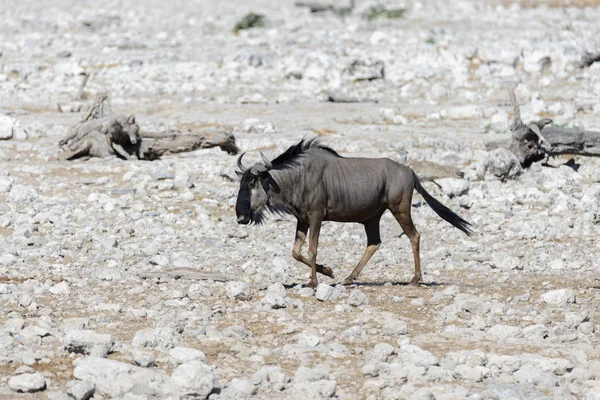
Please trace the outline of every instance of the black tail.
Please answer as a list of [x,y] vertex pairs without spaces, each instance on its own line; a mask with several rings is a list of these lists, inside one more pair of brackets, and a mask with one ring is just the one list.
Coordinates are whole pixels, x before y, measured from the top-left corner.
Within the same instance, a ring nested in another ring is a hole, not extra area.
[[433,197],[423,188],[417,175],[413,173],[414,177],[414,187],[422,196],[426,202],[440,217],[462,231],[469,236],[473,233],[472,229],[470,228],[471,224],[453,212]]

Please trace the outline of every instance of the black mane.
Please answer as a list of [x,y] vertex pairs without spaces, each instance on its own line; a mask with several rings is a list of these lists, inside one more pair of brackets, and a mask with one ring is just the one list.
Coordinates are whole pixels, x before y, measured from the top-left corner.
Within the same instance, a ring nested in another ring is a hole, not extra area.
[[299,158],[311,149],[321,149],[337,157],[341,157],[336,151],[321,143],[321,138],[313,138],[311,139],[303,139],[295,145],[290,146],[287,150],[272,161],[273,167],[279,169],[283,169],[295,165]]

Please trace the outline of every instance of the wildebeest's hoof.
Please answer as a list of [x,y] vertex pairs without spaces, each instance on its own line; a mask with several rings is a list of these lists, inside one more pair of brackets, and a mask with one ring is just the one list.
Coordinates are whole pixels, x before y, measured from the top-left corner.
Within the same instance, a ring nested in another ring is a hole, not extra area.
[[409,285],[414,287],[418,287],[422,286],[420,284],[422,280],[423,279],[414,278],[410,281]]
[[350,276],[348,277],[347,278],[343,280],[342,285],[350,285],[354,284],[354,278]]
[[333,271],[330,267],[319,266],[321,267],[321,271],[317,271],[324,275],[329,277],[333,279],[335,279]]
[[317,285],[318,287],[318,282],[315,278],[315,280],[311,279],[307,285],[307,287],[309,287],[316,290]]

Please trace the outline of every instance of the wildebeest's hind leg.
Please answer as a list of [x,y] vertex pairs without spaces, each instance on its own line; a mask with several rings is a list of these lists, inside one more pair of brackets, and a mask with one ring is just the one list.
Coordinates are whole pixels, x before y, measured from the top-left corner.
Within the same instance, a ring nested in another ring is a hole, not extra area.
[[420,263],[419,245],[420,239],[420,235],[413,223],[411,216],[411,202],[409,198],[408,201],[403,201],[400,205],[399,210],[391,210],[393,214],[410,241],[414,258],[415,270],[415,274],[410,283],[413,286],[418,286],[422,279],[422,275]]
[[[292,254],[293,258],[312,268],[310,262],[307,258],[303,256],[301,250],[305,240],[309,227],[308,223],[303,222],[298,220],[297,224],[295,240],[293,249]],[[322,264],[317,264],[317,272],[327,276],[334,279],[334,275],[332,269],[328,267],[324,267]]]
[[347,285],[352,284],[359,275],[372,256],[381,245],[380,230],[379,224],[381,216],[379,216],[374,219],[364,224],[367,237],[367,246],[363,255],[359,262],[348,277],[341,284]]

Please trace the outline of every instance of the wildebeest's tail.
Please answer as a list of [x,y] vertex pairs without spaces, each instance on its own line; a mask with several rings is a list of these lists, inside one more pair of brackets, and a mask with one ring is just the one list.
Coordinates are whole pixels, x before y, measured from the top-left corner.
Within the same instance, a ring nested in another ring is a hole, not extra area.
[[414,179],[414,187],[417,191],[424,199],[429,206],[443,219],[462,231],[469,236],[473,233],[472,229],[470,228],[471,224],[453,212],[433,197],[423,188],[417,175],[413,171]]

